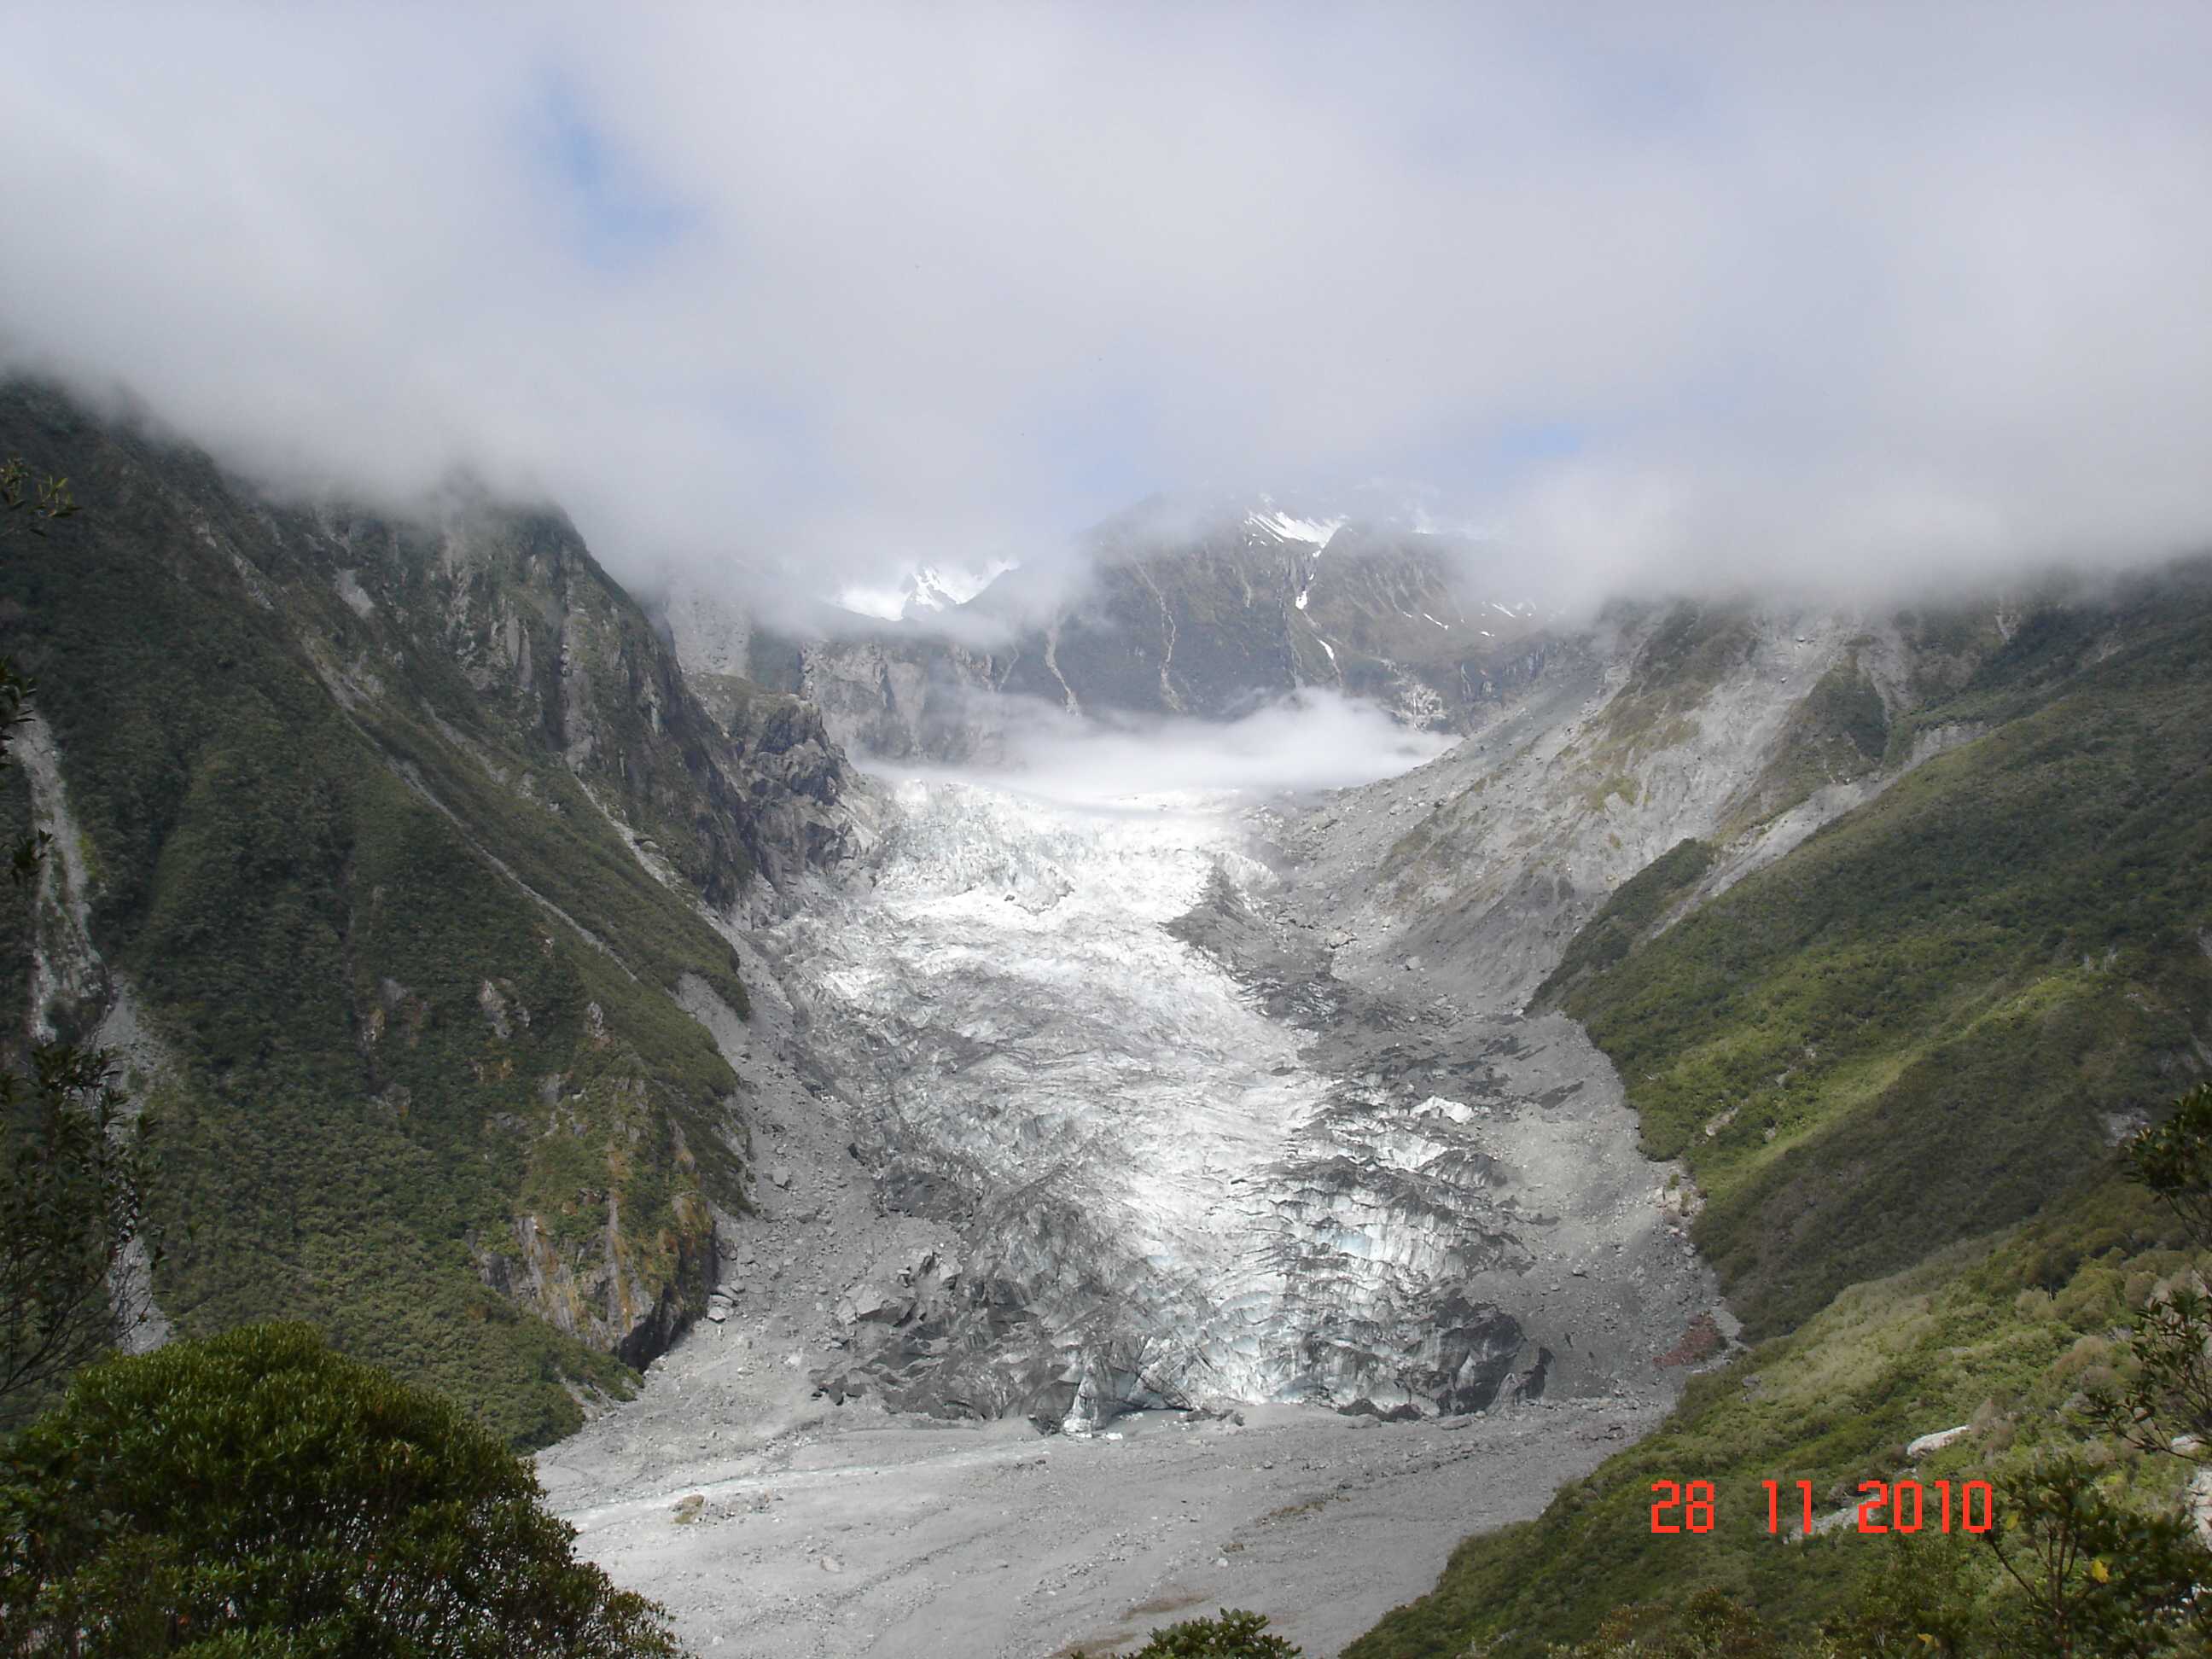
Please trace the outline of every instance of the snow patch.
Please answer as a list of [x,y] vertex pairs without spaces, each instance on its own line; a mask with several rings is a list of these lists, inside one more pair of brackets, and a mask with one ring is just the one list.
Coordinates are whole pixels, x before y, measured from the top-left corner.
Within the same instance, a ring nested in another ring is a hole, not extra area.
[[921,565],[907,579],[901,615],[908,620],[969,603],[999,575],[1014,568],[1012,561],[997,561],[980,570],[971,568],[948,570],[934,565]]
[[994,561],[982,567],[923,564],[909,566],[898,586],[851,583],[837,592],[831,602],[847,611],[884,621],[911,620],[965,604],[1006,571],[1015,568],[1015,561]]
[[1248,513],[1246,524],[1280,540],[1308,543],[1319,546],[1324,545],[1346,520],[1342,516],[1324,520],[1301,519],[1276,508],[1265,512]]

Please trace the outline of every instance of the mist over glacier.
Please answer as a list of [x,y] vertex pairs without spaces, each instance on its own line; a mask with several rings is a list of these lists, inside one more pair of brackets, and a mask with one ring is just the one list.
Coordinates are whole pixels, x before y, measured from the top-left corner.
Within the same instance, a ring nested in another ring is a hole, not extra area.
[[828,928],[809,927],[804,978],[840,1012],[836,1026],[897,1056],[878,1071],[884,1104],[908,1160],[955,1178],[997,1212],[994,1272],[1040,1312],[1038,1332],[1004,1345],[1017,1374],[988,1392],[1005,1409],[1066,1397],[1068,1426],[1093,1427],[1121,1401],[1287,1397],[1312,1384],[1309,1323],[1297,1318],[1298,1231],[1281,1208],[1284,1168],[1322,1120],[1333,1082],[1300,1060],[1306,1035],[1268,1017],[1224,966],[1169,931],[1218,882],[1240,892],[1266,889],[1274,878],[1251,851],[1241,811],[1269,794],[1344,787],[1397,774],[1441,751],[1448,740],[1402,727],[1370,704],[1312,691],[1267,704],[1235,721],[1098,720],[1032,703],[1006,728],[1003,764],[986,769],[888,769],[893,823],[872,890]]
[[1203,799],[1208,815],[1228,810],[1231,795],[1246,805],[1276,794],[1353,787],[1401,774],[1444,752],[1455,740],[1450,735],[1413,729],[1373,704],[1323,687],[1306,687],[1293,696],[1266,702],[1237,720],[1224,720],[1075,714],[1032,699],[994,696],[991,704],[1000,725],[997,763],[988,766],[932,767],[863,755],[863,768],[886,779],[960,783],[1051,803],[1067,811],[1192,810]]

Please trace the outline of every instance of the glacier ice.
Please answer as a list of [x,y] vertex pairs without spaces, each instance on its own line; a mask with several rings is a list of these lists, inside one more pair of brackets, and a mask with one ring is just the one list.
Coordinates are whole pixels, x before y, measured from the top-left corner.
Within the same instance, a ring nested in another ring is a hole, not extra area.
[[1169,931],[1217,884],[1232,902],[1266,894],[1276,878],[1250,852],[1232,801],[1187,793],[1079,806],[969,781],[900,783],[871,885],[785,924],[781,943],[817,1049],[832,1059],[873,1125],[885,1204],[940,1220],[958,1242],[936,1269],[911,1277],[900,1304],[853,1326],[849,1354],[823,1379],[837,1395],[875,1389],[896,1407],[985,1414],[1015,1412],[1086,1427],[1125,1405],[1370,1397],[1454,1411],[1485,1406],[1530,1354],[1520,1322],[1498,1307],[1493,1291],[1534,1260],[1523,1233],[1549,1219],[1523,1208],[1494,1149],[1488,1108],[1402,1079],[1317,1068],[1315,1022],[1286,1021],[1216,956]]

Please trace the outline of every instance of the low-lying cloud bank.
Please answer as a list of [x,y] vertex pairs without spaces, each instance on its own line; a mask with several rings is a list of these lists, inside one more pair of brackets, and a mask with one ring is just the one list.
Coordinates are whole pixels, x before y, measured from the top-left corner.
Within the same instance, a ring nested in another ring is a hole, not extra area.
[[1236,794],[1254,797],[1346,787],[1396,775],[1444,752],[1457,738],[1407,729],[1373,705],[1327,690],[1308,689],[1226,722],[1176,718],[1108,720],[1082,716],[1027,698],[1000,698],[995,712],[1004,724],[1000,764],[943,769],[861,756],[864,768],[890,778],[940,778],[981,782],[1072,805],[1108,810],[1171,796]]

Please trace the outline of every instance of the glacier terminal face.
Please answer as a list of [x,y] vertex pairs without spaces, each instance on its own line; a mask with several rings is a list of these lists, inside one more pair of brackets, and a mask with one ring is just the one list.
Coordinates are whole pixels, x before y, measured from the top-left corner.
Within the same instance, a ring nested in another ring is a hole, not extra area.
[[[1652,1232],[1650,1171],[1577,1157],[1590,1126],[1512,1073],[1531,1048],[1520,1030],[1334,981],[1325,949],[1281,915],[1281,886],[1234,798],[1190,793],[1074,804],[994,783],[933,779],[897,783],[872,885],[785,925],[780,942],[816,1048],[858,1103],[886,1210],[932,1219],[944,1241],[877,1293],[848,1300],[848,1346],[817,1378],[835,1398],[873,1393],[893,1408],[985,1416],[1013,1413],[1081,1431],[1129,1407],[1271,1401],[1371,1401],[1376,1408],[1458,1413],[1545,1388],[1563,1355],[1528,1315],[1530,1282],[1563,1248],[1605,1255],[1604,1231]],[[1577,1362],[1595,1364],[1606,1319],[1595,1313]],[[1658,1292],[1639,1257],[1629,1303]],[[1584,1085],[1547,1076],[1549,1094],[1567,1099]]]

